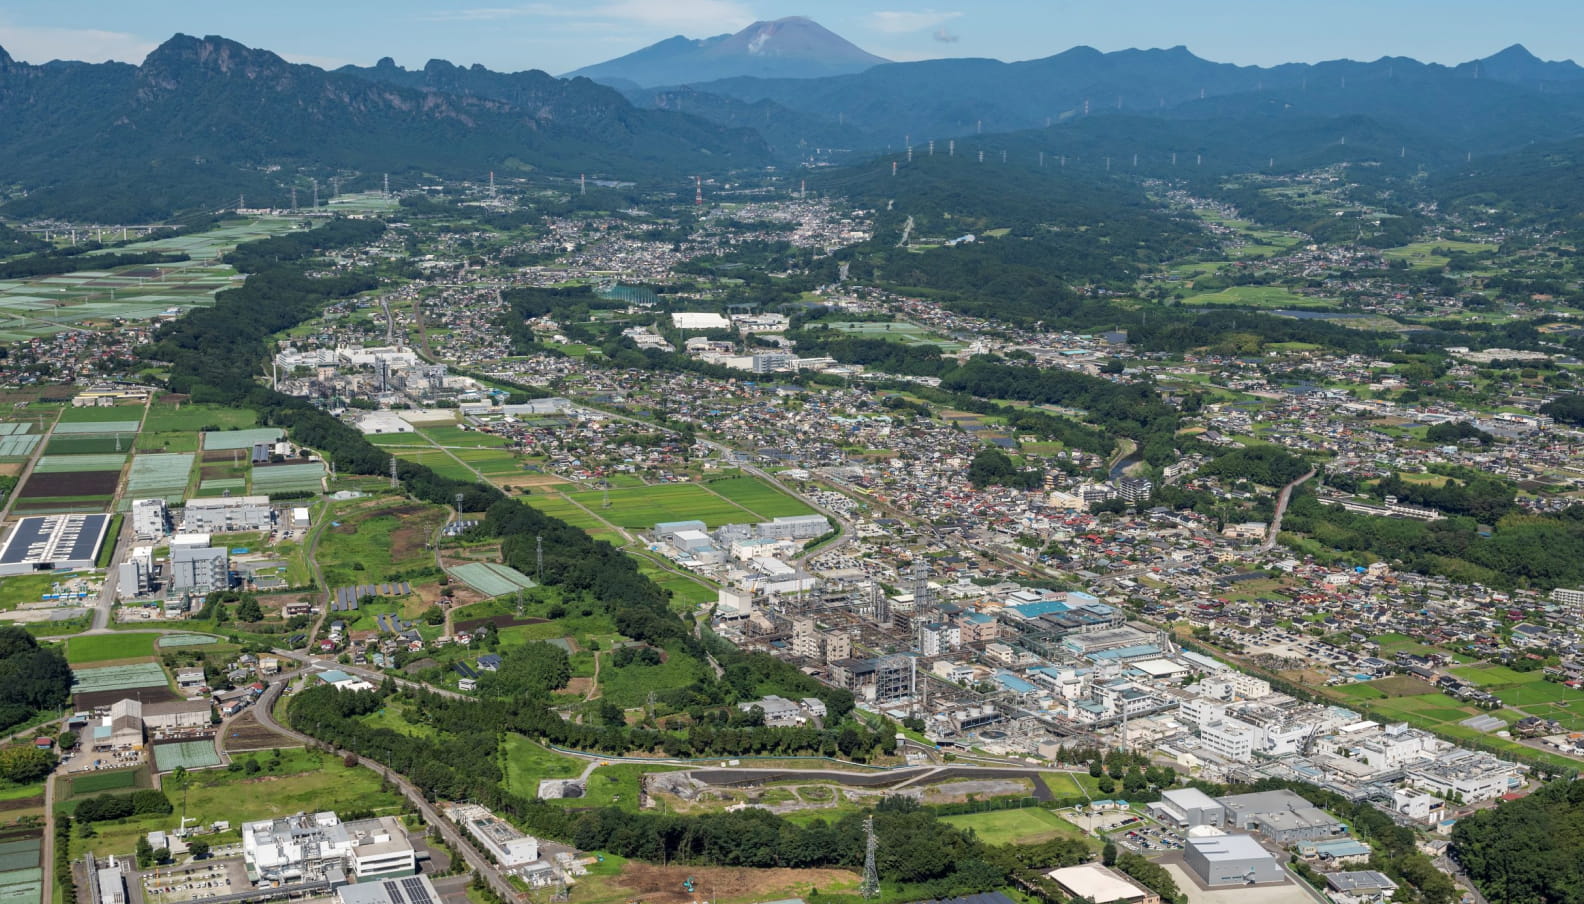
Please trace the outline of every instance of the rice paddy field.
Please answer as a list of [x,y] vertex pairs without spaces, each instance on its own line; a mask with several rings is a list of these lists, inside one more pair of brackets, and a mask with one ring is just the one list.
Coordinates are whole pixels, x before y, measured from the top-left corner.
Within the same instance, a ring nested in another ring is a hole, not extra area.
[[128,266],[111,270],[94,270],[94,253],[83,255],[83,271],[20,280],[0,280],[0,341],[17,341],[53,335],[67,329],[91,329],[117,321],[141,321],[210,304],[218,291],[238,285],[240,278],[230,266],[216,262],[217,257],[240,243],[289,231],[296,222],[281,218],[265,218],[237,223],[199,234],[135,243],[116,250],[131,253],[143,252],[186,253],[192,260],[155,265]]
[[710,482],[707,486],[710,490],[758,514],[766,520],[781,517],[809,514],[815,511],[803,502],[754,477],[735,477]]

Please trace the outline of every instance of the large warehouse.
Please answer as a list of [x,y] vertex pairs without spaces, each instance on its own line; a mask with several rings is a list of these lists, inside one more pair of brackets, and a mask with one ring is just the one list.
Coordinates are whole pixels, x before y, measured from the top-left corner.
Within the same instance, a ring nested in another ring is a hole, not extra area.
[[111,519],[109,514],[61,514],[22,518],[0,548],[0,577],[58,570],[83,569],[94,567]]
[[1273,854],[1258,843],[1252,836],[1237,834],[1187,838],[1184,850],[1184,863],[1206,886],[1217,887],[1284,882],[1286,877]]

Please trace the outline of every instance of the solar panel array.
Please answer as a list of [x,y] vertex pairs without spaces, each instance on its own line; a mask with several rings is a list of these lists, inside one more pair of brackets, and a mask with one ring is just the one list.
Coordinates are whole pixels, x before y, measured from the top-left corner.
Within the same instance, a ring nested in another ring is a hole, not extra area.
[[338,588],[335,592],[331,607],[333,612],[358,611],[361,599],[371,596],[400,596],[412,593],[410,582],[399,582],[364,585],[356,585]]

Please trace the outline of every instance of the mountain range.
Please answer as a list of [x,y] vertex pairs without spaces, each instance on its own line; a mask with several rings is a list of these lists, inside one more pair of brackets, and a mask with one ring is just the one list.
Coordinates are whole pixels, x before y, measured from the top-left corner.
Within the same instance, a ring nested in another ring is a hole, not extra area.
[[804,16],[757,22],[738,32],[700,39],[675,36],[621,57],[567,73],[566,78],[583,77],[622,88],[672,85],[732,77],[787,78],[810,78],[857,73],[888,61],[869,53]]
[[762,166],[772,158],[758,134],[667,111],[636,108],[618,92],[584,79],[560,80],[538,71],[506,74],[436,61],[413,73],[385,61],[375,67],[329,72],[222,38],[177,35],[155,49],[141,64],[53,62],[39,66],[18,63],[0,49],[0,182],[25,186],[28,194],[7,204],[10,214],[78,216],[126,222],[227,202],[246,192],[256,204],[285,204],[287,176],[327,176],[340,172],[426,173],[480,178],[487,172],[615,173],[625,177]]
[[[332,176],[482,177],[486,172],[599,175],[684,183],[694,176],[823,162],[862,162],[876,154],[956,140],[964,151],[1128,160],[1128,170],[1169,174],[1191,155],[1205,174],[1251,168],[1297,168],[1323,162],[1370,161],[1398,168],[1458,169],[1475,155],[1525,152],[1517,161],[1584,161],[1584,69],[1570,62],[1541,62],[1519,46],[1451,68],[1402,58],[1246,67],[1203,60],[1182,47],[1102,53],[1086,46],[1024,63],[967,58],[871,65],[872,58],[809,21],[795,18],[676,48],[676,60],[697,53],[739,59],[756,45],[765,60],[844,59],[862,71],[802,78],[740,76],[672,87],[615,89],[584,77],[556,78],[538,70],[504,73],[437,60],[410,71],[389,60],[328,71],[218,37],[174,36],[140,63],[18,63],[0,49],[0,185],[13,186],[3,211],[14,216],[50,215],[105,222],[151,220],[231,204],[244,193],[253,204],[284,205],[291,187]],[[814,154],[844,148],[847,157]]]
[[[764,122],[755,126],[775,145],[785,148],[789,140],[827,144],[832,137],[858,149],[897,148],[905,142],[1005,132],[1068,123],[1083,117],[1117,113],[1204,119],[1230,114],[1310,117],[1364,115],[1407,126],[1428,142],[1454,144],[1464,152],[1483,153],[1572,136],[1584,131],[1584,69],[1570,62],[1543,62],[1516,45],[1486,59],[1450,67],[1402,58],[1253,67],[1207,61],[1182,48],[1104,52],[1079,46],[1044,59],[1007,63],[986,59],[947,59],[880,65],[855,74],[808,79],[737,77],[660,89],[625,90],[634,103],[659,109],[685,109],[717,122],[753,125],[745,104]],[[787,118],[812,135],[792,135],[774,125],[778,116]]]

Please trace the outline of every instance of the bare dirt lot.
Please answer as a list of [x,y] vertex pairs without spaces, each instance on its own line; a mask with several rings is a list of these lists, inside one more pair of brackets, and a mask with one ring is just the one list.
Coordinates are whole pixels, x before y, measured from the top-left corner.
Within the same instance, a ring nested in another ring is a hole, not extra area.
[[252,709],[248,710],[224,726],[221,742],[224,749],[229,752],[241,752],[291,746],[297,746],[293,741],[261,725]]
[[113,494],[120,477],[120,470],[108,471],[91,471],[32,474],[17,495],[19,499],[37,498],[81,497]]
[[[856,885],[858,878],[853,872],[829,869],[772,869],[664,867],[634,862],[628,863],[622,873],[611,883],[628,889],[627,900],[650,902],[654,904],[688,904],[700,900],[721,901],[750,900],[761,901],[774,897],[781,898],[806,894],[811,886],[824,890],[835,886],[848,887]],[[694,891],[688,892],[681,884],[691,877],[694,881]]]

